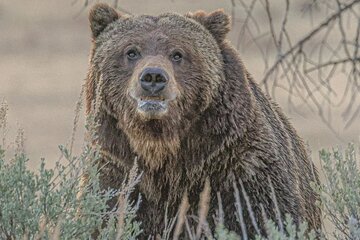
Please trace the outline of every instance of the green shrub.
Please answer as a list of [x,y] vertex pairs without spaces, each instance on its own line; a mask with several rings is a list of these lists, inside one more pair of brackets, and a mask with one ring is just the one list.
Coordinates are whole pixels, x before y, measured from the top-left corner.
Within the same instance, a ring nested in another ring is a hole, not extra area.
[[[46,169],[44,159],[37,172],[30,171],[27,166],[28,159],[23,149],[23,132],[19,131],[16,143],[16,148],[12,156],[5,158],[7,153],[3,146],[5,141],[0,146],[0,239],[89,239],[96,231],[100,239],[116,239],[112,236],[124,237],[128,239],[133,239],[141,232],[139,224],[133,219],[140,202],[134,204],[128,202],[128,196],[134,186],[139,180],[136,163],[131,171],[128,181],[123,183],[123,189],[101,191],[99,184],[99,177],[96,162],[99,158],[99,148],[96,144],[92,144],[96,138],[96,134],[90,130],[94,128],[94,121],[89,118],[88,132],[90,136],[88,141],[79,157],[72,156],[68,148],[60,145],[60,150],[64,160],[57,161],[55,169]],[[116,209],[108,209],[106,203],[110,198],[124,196],[123,203],[127,209],[120,215]],[[3,102],[0,106],[0,131],[5,132],[7,106]],[[101,228],[104,219],[109,219],[109,223],[106,228]]]
[[[44,159],[36,172],[30,171],[27,166],[28,159],[24,150],[24,133],[19,130],[14,151],[6,150],[6,115],[8,107],[5,103],[0,103],[0,132],[2,139],[0,146],[0,239],[90,239],[95,235],[100,239],[135,239],[141,232],[141,223],[135,220],[137,211],[141,203],[141,197],[135,202],[129,201],[129,196],[141,178],[136,161],[121,189],[115,189],[101,190],[99,183],[99,174],[97,168],[97,161],[100,157],[99,147],[96,143],[96,121],[90,116],[87,120],[87,136],[82,153],[78,156],[72,156],[72,144],[68,147],[60,146],[60,151],[63,157],[58,161],[53,169],[46,169]],[[287,215],[285,219],[279,219],[275,222],[264,217],[266,236],[257,235],[256,239],[309,239],[334,237],[338,239],[360,239],[360,173],[357,165],[355,145],[351,144],[343,151],[336,149],[331,152],[323,149],[320,154],[325,180],[323,184],[314,186],[321,196],[321,207],[325,218],[329,220],[334,227],[329,233],[325,231],[316,235],[314,231],[309,231],[305,222],[298,227],[294,226],[292,217]],[[222,213],[221,199],[219,198],[218,224],[213,234],[209,229],[206,220],[207,210],[206,203],[210,195],[210,189],[208,185],[200,196],[200,215],[197,219],[201,222],[196,226],[190,226],[186,213],[189,203],[185,195],[176,218],[167,218],[166,230],[162,235],[162,239],[177,239],[182,229],[187,232],[191,239],[217,239],[221,240],[248,239],[246,231],[241,233],[241,237],[225,228],[223,223],[226,218]],[[240,226],[244,224],[239,216],[242,212],[242,208],[251,209],[251,203],[246,202],[247,206],[240,206],[240,196],[247,198],[246,192],[239,181],[241,187],[240,192],[234,183],[235,205]],[[114,209],[108,209],[106,202],[115,196],[118,200],[118,206]],[[75,116],[74,129],[76,129],[78,116]],[[77,106],[77,114],[79,113],[80,105]],[[103,225],[105,218],[108,225]]]
[[325,150],[320,151],[320,158],[322,163],[325,176],[325,181],[318,189],[321,197],[322,209],[326,217],[334,227],[334,230],[329,233],[337,239],[360,239],[360,173],[357,161],[357,154],[354,144],[349,144],[347,148],[343,151],[339,149],[334,149],[332,154]]

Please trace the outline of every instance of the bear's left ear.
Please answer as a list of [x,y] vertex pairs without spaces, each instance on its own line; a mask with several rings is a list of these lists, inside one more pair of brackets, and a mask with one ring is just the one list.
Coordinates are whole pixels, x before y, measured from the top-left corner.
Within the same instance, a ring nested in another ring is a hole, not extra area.
[[203,25],[214,37],[217,41],[219,43],[223,42],[227,34],[230,30],[230,22],[231,24],[230,17],[221,9],[220,9],[213,12],[207,14],[207,13],[203,11],[199,11],[192,13],[187,13],[185,16],[193,19]]
[[111,23],[119,19],[119,15],[114,8],[113,8],[106,4],[102,3],[99,3],[94,5],[91,9],[89,13],[89,18],[90,26],[92,33],[94,39],[97,38],[100,33]]

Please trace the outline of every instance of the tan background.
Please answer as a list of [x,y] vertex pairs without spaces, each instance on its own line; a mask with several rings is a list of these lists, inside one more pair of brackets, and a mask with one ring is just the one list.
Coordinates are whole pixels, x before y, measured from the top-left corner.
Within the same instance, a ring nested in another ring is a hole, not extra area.
[[[13,137],[18,126],[23,127],[27,136],[26,148],[31,160],[31,165],[36,166],[41,157],[45,157],[47,162],[50,166],[59,156],[58,145],[67,143],[71,134],[75,107],[86,72],[90,45],[90,33],[87,20],[87,9],[81,11],[83,2],[79,1],[72,4],[72,0],[44,0],[20,1],[0,0],[0,98],[5,98],[10,105],[9,121],[11,122],[8,144]],[[344,125],[340,115],[342,108],[334,109],[333,116],[335,129],[342,136],[343,140],[337,139],[321,121],[316,114],[311,112],[306,108],[299,109],[301,115],[288,110],[285,99],[281,93],[277,100],[289,117],[301,136],[310,144],[315,159],[317,159],[317,150],[324,147],[343,145],[348,141],[358,141],[360,126],[359,119],[348,129],[344,131]],[[118,3],[123,8],[135,14],[157,14],[167,11],[175,11],[181,13],[202,9],[208,11],[223,7],[227,13],[231,13],[231,1],[206,0],[165,0],[157,1],[131,0],[123,0]],[[257,80],[263,77],[263,70],[262,62],[254,48],[249,47],[241,52],[244,63]],[[291,15],[294,26],[291,36],[299,36],[308,30],[310,26],[308,19],[295,12]],[[236,6],[235,26],[229,37],[233,42],[237,41],[239,25],[244,18],[239,6]],[[83,119],[82,117],[76,147],[79,152],[83,130]],[[275,13],[281,10],[283,1],[271,1]],[[341,89],[344,84],[344,78],[339,78],[335,86]],[[260,22],[265,22],[264,14],[260,12],[256,15]],[[295,9],[301,8],[300,3]]]

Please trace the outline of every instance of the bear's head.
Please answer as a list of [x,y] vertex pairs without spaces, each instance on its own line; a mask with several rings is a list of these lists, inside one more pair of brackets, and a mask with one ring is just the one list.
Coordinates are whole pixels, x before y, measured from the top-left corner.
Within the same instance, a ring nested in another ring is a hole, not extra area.
[[170,13],[157,16],[134,16],[121,14],[106,4],[97,4],[91,10],[89,16],[93,42],[87,86],[87,102],[89,111],[98,85],[101,81],[102,102],[101,109],[116,120],[118,129],[122,130],[127,136],[135,151],[151,162],[159,162],[165,157],[176,153],[180,144],[181,137],[209,106],[217,96],[219,87],[224,78],[223,62],[220,47],[229,31],[230,21],[229,16],[220,10],[207,14],[201,11],[184,15]]

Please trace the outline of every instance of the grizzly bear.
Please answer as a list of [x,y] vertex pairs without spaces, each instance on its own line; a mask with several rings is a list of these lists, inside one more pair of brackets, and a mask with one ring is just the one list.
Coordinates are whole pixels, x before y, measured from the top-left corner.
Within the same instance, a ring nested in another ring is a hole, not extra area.
[[[86,85],[87,112],[91,112],[97,92],[102,96],[98,111],[98,140],[104,154],[100,160],[101,187],[106,188],[120,188],[124,178],[137,159],[139,168],[143,173],[142,178],[136,189],[133,197],[143,196],[137,218],[141,223],[144,238],[161,234],[165,223],[165,208],[168,216],[175,217],[184,192],[188,194],[190,205],[188,215],[197,215],[199,198],[206,179],[210,180],[211,192],[208,219],[210,229],[214,230],[214,216],[219,206],[217,192],[221,195],[226,228],[241,234],[241,228],[236,213],[233,183],[241,181],[250,201],[253,213],[249,214],[242,194],[244,221],[250,238],[256,235],[251,216],[255,216],[259,228],[264,232],[264,213],[268,218],[276,219],[275,204],[272,197],[274,191],[277,201],[277,205],[282,219],[289,213],[296,224],[306,220],[312,229],[320,228],[320,211],[315,203],[318,198],[309,183],[318,181],[317,173],[305,149],[304,144],[278,106],[266,96],[245,68],[239,54],[225,37],[230,30],[230,17],[221,10],[208,13],[201,11],[184,15],[169,13],[153,16],[146,15],[136,16],[122,14],[105,4],[97,4],[90,11],[89,18],[93,42]],[[110,205],[116,204],[115,200]]]

